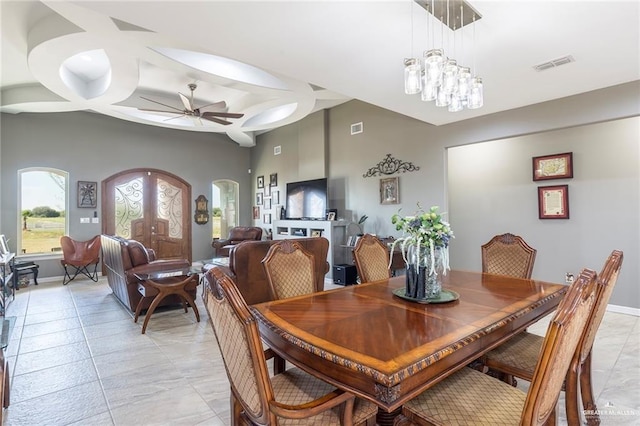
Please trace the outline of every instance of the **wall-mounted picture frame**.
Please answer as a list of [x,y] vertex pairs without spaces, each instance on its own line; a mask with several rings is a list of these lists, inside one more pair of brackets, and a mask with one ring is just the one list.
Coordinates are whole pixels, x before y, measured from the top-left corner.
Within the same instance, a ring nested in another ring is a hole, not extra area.
[[573,178],[573,165],[572,152],[534,157],[532,159],[533,177],[533,181],[549,180],[554,179],[564,179]]
[[85,181],[78,181],[77,186],[77,208],[97,208],[97,182]]
[[278,190],[272,190],[271,193],[271,198],[274,205],[276,205],[280,203],[279,192]]
[[260,207],[258,206],[253,206],[253,219],[255,220],[259,220],[260,218]]
[[269,213],[267,213],[263,215],[263,223],[266,224],[271,224],[271,214]]
[[569,192],[568,185],[558,185],[554,186],[550,186],[538,187],[538,195],[539,219],[569,219]]
[[272,187],[270,186],[268,186],[264,188],[264,196],[267,197],[271,197],[272,193]]
[[273,187],[276,186],[277,186],[277,173],[274,173],[270,174],[270,181],[269,186]]
[[264,201],[264,209],[267,210],[271,210],[272,206],[272,199],[270,198],[265,198]]
[[263,193],[261,192],[257,192],[256,195],[256,204],[259,205],[263,205]]
[[380,204],[386,205],[389,204],[399,204],[399,177],[390,177],[388,178],[381,178],[379,186],[380,198]]
[[257,177],[257,188],[260,189],[264,188],[264,176],[262,175]]

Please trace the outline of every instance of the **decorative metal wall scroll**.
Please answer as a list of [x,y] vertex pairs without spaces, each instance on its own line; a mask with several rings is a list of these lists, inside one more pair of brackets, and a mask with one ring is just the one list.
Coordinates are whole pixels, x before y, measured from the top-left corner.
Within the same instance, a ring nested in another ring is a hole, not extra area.
[[415,171],[420,170],[420,167],[415,165],[410,162],[401,161],[401,160],[394,158],[391,154],[387,154],[385,158],[375,166],[369,169],[362,177],[372,177],[382,175],[391,175],[395,173],[402,173]]

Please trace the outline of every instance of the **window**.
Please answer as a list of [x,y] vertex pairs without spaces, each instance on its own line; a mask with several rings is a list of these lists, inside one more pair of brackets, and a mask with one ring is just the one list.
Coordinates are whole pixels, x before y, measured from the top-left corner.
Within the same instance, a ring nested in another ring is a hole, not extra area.
[[18,171],[19,198],[18,203],[20,207],[18,239],[16,248],[18,254],[49,254],[60,251],[60,237],[68,233],[68,173],[64,171],[50,168],[39,167],[24,169]]
[[238,225],[239,213],[237,208],[238,190],[239,186],[238,183],[230,180],[219,180],[213,182],[212,189],[211,213],[212,231],[213,238],[226,238],[228,234],[228,230]]

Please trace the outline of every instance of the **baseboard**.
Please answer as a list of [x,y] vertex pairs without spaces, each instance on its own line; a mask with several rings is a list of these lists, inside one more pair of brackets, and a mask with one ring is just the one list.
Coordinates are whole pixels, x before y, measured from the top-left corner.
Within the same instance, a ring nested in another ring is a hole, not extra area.
[[610,312],[620,313],[630,315],[636,316],[640,316],[640,309],[617,305],[613,305],[609,304],[607,307],[607,311]]

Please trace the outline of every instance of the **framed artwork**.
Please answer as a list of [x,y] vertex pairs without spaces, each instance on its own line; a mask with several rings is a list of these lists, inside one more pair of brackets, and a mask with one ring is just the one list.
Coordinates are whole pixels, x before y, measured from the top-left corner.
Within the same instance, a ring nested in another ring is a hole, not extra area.
[[569,203],[568,198],[569,196],[568,185],[559,185],[557,186],[550,186],[538,187],[539,219],[569,219]]
[[328,220],[332,221],[336,219],[336,213],[331,211],[327,213],[327,220]]
[[272,187],[277,186],[277,173],[273,173],[271,174],[270,175],[270,184],[268,184]]
[[270,197],[272,194],[271,186],[268,186],[264,188],[264,196],[266,197]]
[[258,206],[253,206],[253,219],[255,220],[259,220],[260,218],[260,207]]
[[533,181],[537,181],[555,179],[565,179],[573,177],[573,169],[572,152],[557,154],[543,156],[533,157]]
[[97,182],[83,181],[78,181],[77,188],[77,207],[82,208],[96,208],[97,204]]
[[256,204],[259,205],[263,205],[263,193],[261,192],[257,192],[256,195]]
[[379,188],[380,194],[380,204],[399,204],[399,177],[391,177],[389,178],[384,178],[380,179],[380,184]]
[[271,224],[271,214],[267,214],[269,213],[263,215],[263,223],[266,224]]
[[257,179],[257,188],[260,189],[264,188],[264,176],[258,176]]
[[265,198],[264,201],[264,209],[266,210],[270,210],[272,207],[272,202],[271,198]]
[[322,230],[312,230],[311,233],[311,237],[321,237],[322,235]]
[[278,190],[275,190],[271,191],[271,197],[273,204],[277,205],[278,204],[280,203],[279,196],[279,192]]

